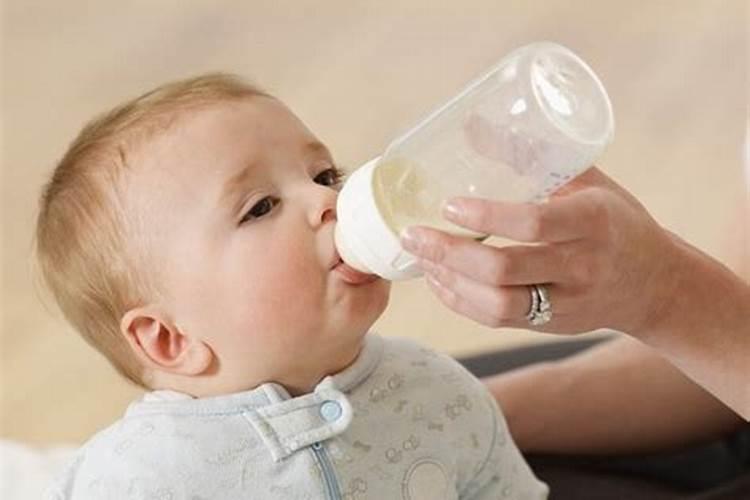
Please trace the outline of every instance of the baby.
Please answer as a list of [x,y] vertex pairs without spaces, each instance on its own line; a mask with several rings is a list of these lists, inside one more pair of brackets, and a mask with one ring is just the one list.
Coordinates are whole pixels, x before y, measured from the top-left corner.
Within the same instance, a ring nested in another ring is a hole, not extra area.
[[85,127],[57,167],[43,194],[37,229],[37,252],[43,274],[66,317],[122,374],[151,391],[130,406],[120,420],[91,438],[49,492],[50,499],[377,499],[546,499],[548,487],[536,479],[513,443],[495,403],[482,384],[453,360],[405,340],[379,337],[367,331],[387,305],[390,283],[343,265],[334,246],[335,204],[342,175],[325,146],[278,100],[233,76],[213,74],[165,85],[107,113]]

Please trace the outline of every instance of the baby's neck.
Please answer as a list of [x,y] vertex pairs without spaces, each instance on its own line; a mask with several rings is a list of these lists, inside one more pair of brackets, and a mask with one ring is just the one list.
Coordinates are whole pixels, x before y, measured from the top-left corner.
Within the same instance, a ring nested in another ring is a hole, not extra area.
[[342,361],[336,364],[332,364],[331,368],[326,370],[322,370],[318,373],[312,374],[307,377],[300,377],[298,382],[294,376],[288,382],[282,381],[278,381],[289,393],[293,397],[299,396],[313,392],[316,387],[320,382],[325,377],[342,371],[351,365],[357,358],[360,351],[358,350],[353,355]]
[[224,372],[217,366],[212,366],[203,374],[196,376],[183,376],[165,373],[156,373],[149,385],[155,390],[171,390],[187,394],[196,398],[210,397],[247,391],[272,382],[281,385],[294,397],[313,392],[316,386],[327,376],[341,372],[352,364],[360,354],[365,341],[362,337],[359,341],[345,346],[338,346],[325,355],[310,356],[307,364],[302,359],[295,362],[293,368],[283,369],[279,372],[260,375],[251,379],[238,380]]

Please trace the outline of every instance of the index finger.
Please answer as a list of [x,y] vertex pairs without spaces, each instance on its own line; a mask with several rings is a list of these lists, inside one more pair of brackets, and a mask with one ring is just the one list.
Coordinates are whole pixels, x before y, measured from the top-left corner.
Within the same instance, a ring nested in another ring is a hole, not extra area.
[[545,242],[550,243],[570,241],[584,237],[600,225],[602,218],[606,216],[606,208],[600,192],[591,188],[575,192],[569,195],[556,197],[545,203],[512,203],[474,198],[453,198],[443,210],[446,219],[454,223],[480,233],[508,238],[522,242]]

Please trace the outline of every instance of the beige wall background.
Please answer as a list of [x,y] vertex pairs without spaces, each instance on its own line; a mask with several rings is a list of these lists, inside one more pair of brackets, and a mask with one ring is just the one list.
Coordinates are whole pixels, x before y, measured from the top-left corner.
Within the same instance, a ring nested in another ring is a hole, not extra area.
[[[615,141],[600,162],[605,170],[635,193],[664,225],[731,265],[747,222],[736,217],[745,195],[741,176],[742,150],[747,112],[747,4],[744,0],[602,1],[377,1],[346,0],[314,1],[56,1],[5,0],[2,5],[2,274],[0,360],[2,369],[0,437],[40,444],[82,440],[117,417],[138,391],[118,378],[102,359],[71,331],[35,287],[30,253],[38,193],[56,161],[85,120],[104,109],[167,80],[210,70],[226,70],[249,76],[288,103],[329,146],[342,164],[353,168],[379,152],[393,138],[513,48],[537,40],[553,40],[569,46],[591,64],[610,92],[618,124]],[[524,343],[546,341],[552,337],[483,328],[441,307],[420,281],[397,284],[389,308],[376,326],[381,332],[413,336],[443,351],[458,355]]]

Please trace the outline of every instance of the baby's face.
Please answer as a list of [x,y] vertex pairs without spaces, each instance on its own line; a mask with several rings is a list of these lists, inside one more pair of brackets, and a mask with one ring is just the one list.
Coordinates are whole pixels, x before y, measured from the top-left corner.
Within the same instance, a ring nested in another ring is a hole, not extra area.
[[141,215],[150,250],[159,266],[160,287],[166,300],[164,306],[181,332],[199,338],[209,345],[218,359],[217,367],[227,392],[246,389],[250,379],[293,384],[294,375],[335,368],[352,349],[357,349],[364,334],[385,308],[390,284],[378,278],[359,285],[349,284],[333,267],[339,259],[334,246],[335,205],[338,192],[338,179],[330,153],[284,105],[270,98],[258,97],[242,101],[219,104],[178,117],[176,125],[142,151],[129,192]]

